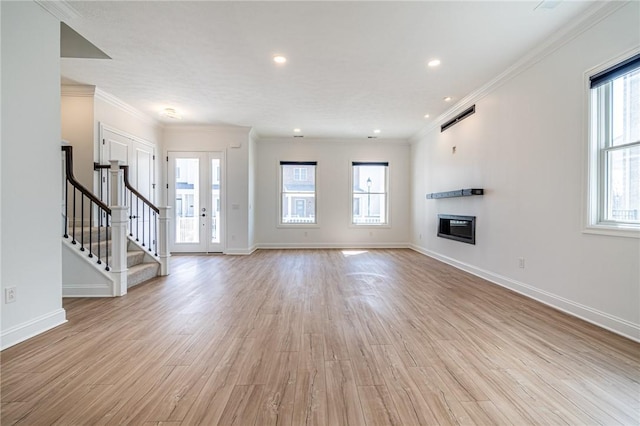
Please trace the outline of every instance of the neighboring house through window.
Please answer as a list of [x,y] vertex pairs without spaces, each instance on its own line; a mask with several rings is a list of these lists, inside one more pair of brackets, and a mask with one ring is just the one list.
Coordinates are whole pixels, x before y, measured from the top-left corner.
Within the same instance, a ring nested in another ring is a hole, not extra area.
[[590,76],[590,133],[589,226],[622,230],[640,230],[640,53],[631,58]]
[[288,225],[309,224],[316,224],[316,170],[317,162],[304,162],[280,161],[280,224]]
[[352,214],[351,223],[355,225],[388,225],[388,162],[352,162]]

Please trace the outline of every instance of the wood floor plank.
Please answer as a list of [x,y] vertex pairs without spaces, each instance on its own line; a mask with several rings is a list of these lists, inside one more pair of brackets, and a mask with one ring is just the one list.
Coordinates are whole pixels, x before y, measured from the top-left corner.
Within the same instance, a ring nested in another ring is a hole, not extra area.
[[350,361],[325,361],[328,413],[328,425],[351,425],[356,426],[365,424],[364,418],[354,377],[353,369]]
[[514,424],[640,424],[640,344],[621,337],[413,251],[404,249],[354,250],[259,250],[249,256],[172,256],[171,274],[132,288],[125,297],[98,299],[64,299],[68,323],[2,351],[0,359],[0,423],[36,425],[108,424],[175,425],[271,424],[331,426],[341,424]]

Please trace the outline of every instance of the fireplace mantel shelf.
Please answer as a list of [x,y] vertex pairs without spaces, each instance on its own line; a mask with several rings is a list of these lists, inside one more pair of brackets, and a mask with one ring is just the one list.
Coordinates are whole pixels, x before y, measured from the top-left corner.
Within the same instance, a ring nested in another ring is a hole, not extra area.
[[433,199],[448,198],[470,196],[479,195],[483,195],[484,191],[482,188],[472,188],[470,189],[463,189],[444,192],[432,193],[426,194],[426,199]]

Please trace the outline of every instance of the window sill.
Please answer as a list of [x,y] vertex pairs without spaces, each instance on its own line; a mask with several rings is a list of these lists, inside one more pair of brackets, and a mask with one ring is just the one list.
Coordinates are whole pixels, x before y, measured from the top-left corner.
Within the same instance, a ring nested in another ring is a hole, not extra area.
[[286,229],[286,228],[295,229],[305,228],[307,229],[320,228],[319,224],[317,223],[290,223],[292,224],[286,223],[278,223],[275,228],[279,228]]
[[582,232],[588,234],[604,235],[609,236],[632,238],[640,238],[640,226],[628,225],[600,224],[596,224],[592,225],[589,225],[584,228]]
[[357,229],[390,229],[392,225],[388,223],[384,224],[355,224],[351,223],[348,228]]

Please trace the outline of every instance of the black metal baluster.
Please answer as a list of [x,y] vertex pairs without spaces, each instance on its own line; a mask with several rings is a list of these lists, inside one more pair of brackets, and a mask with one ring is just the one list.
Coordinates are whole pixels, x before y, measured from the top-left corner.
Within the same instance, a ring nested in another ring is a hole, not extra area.
[[148,239],[149,243],[148,245],[148,249],[151,253],[152,249],[152,243],[151,224],[151,219],[152,215],[151,212],[151,208],[150,206],[148,207],[149,213],[149,222],[148,226],[149,226],[148,232],[149,236]]
[[68,189],[69,185],[68,180],[65,179],[65,196],[64,200],[65,204],[65,227],[64,238],[68,238],[69,237],[68,232],[69,209],[68,208]]
[[80,251],[85,251],[84,242],[84,193],[81,193],[81,235],[80,242],[81,248],[80,246]]
[[89,253],[88,257],[91,258],[93,257],[92,248],[92,237],[93,217],[93,201],[90,201],[89,218]]
[[102,221],[102,210],[100,207],[98,211],[99,215],[98,238],[98,259],[97,263],[100,264],[102,263],[101,256],[101,241]]
[[[141,226],[142,230],[142,246],[145,247],[145,231],[144,227],[145,215],[145,206],[143,206],[142,218],[142,222]],[[138,200],[138,204],[140,201],[141,200]]]
[[139,239],[139,217],[140,219],[139,210],[139,201],[137,198],[136,205],[136,240],[138,243]]
[[130,212],[129,216],[130,222],[129,236],[133,236],[133,211],[133,202],[132,204],[133,195],[132,191],[129,191],[130,197],[130,202],[129,206],[130,208]]
[[106,245],[105,243],[106,248],[105,261],[105,266],[106,264],[105,270],[108,271],[110,270],[109,266],[109,262],[108,258],[109,254],[109,246],[110,242],[109,235],[109,225],[107,221],[106,230],[106,234],[105,239]]
[[158,229],[157,231],[158,225],[158,218],[156,213],[154,211],[154,227],[155,233],[154,231],[155,236],[154,241],[154,252],[155,256],[158,256]]
[[76,244],[75,234],[76,222],[76,216],[75,218],[76,212],[76,190],[74,186],[73,195],[73,215],[72,234],[72,244]]

